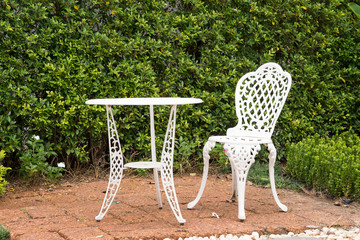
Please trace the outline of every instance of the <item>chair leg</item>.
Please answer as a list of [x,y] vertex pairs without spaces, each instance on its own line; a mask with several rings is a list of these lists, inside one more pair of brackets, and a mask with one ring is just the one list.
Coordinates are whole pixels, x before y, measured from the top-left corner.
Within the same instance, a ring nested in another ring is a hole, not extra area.
[[230,161],[231,165],[232,173],[232,194],[230,200],[230,201],[235,202],[236,200],[236,195],[238,191],[237,190],[237,178],[235,168],[232,161]]
[[209,152],[210,152],[212,148],[214,148],[216,143],[208,141],[205,145],[203,149],[203,160],[204,164],[202,180],[199,192],[198,193],[196,199],[189,203],[188,203],[187,207],[188,209],[192,209],[199,201],[204,191],[207,179],[209,166],[209,161],[210,157]]
[[245,191],[247,175],[249,170],[251,166],[255,161],[255,157],[260,149],[260,144],[248,145],[230,144],[226,143],[224,146],[225,152],[229,159],[232,163],[232,167],[234,168],[236,179],[236,183],[238,195],[238,218],[242,221],[246,220],[244,205],[245,207]]
[[170,206],[176,218],[182,226],[186,221],[182,216],[178,202],[175,189],[173,175],[173,166],[174,144],[175,136],[176,114],[176,105],[172,106],[167,129],[164,141],[163,149],[161,159],[162,164],[161,171],[161,176],[164,190]]
[[238,201],[238,219],[239,217],[240,221],[244,221],[246,219],[245,210],[245,193],[246,183],[246,179],[243,179],[239,177],[237,177],[237,183]]
[[276,154],[276,149],[273,144],[274,143],[271,143],[267,144],[268,151],[270,152],[269,157],[269,171],[270,183],[272,191],[273,196],[275,200],[275,201],[282,211],[286,212],[288,210],[287,206],[281,203],[278,197],[276,190],[275,180],[274,175],[274,168],[277,152]]
[[116,126],[111,109],[111,106],[106,106],[107,112],[108,135],[109,141],[110,163],[110,175],[107,189],[100,212],[95,218],[99,222],[105,215],[109,209],[113,200],[116,195],[120,185],[123,173],[123,156]]

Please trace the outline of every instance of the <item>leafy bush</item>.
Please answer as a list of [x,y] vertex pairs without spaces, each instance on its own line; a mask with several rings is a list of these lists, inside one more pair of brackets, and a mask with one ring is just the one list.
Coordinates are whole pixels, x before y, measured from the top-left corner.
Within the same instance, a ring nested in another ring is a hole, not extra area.
[[319,190],[326,190],[331,194],[337,197],[344,196],[354,198],[360,201],[360,138],[352,132],[347,132],[331,138],[324,138],[317,135],[306,138],[298,143],[289,145],[287,155],[287,162],[286,171],[292,176],[302,181],[307,185]]
[[[5,189],[5,188],[8,183],[4,178],[4,175],[5,177],[7,171],[11,169],[6,167],[5,168],[2,164],[1,166],[1,161],[0,163],[0,195],[4,193]],[[5,152],[6,151],[2,150],[0,152],[0,162],[5,156]]]
[[63,176],[62,175],[61,171],[65,170],[62,167],[52,166],[46,161],[51,157],[55,158],[56,153],[52,151],[51,147],[48,143],[46,144],[40,139],[33,138],[28,140],[26,146],[27,148],[21,156],[20,158],[21,164],[19,171],[24,177],[30,181],[33,181],[40,178],[47,179],[55,182],[56,178]]
[[[210,135],[224,134],[226,129],[235,125],[237,120],[234,108],[234,92],[237,81],[246,72],[253,71],[262,64],[269,61],[277,62],[293,76],[293,85],[283,111],[279,118],[274,138],[280,160],[284,158],[286,142],[298,142],[305,136],[317,133],[323,136],[334,135],[352,127],[359,135],[360,123],[359,55],[360,23],[354,17],[345,0],[284,0],[263,1],[193,0],[142,1],[130,0],[60,0],[52,1],[20,0],[8,1],[0,0],[0,100],[0,147],[8,153],[4,162],[15,171],[20,170],[21,161],[26,153],[26,143],[34,134],[41,137],[44,146],[49,145],[57,155],[46,156],[38,163],[56,166],[56,162],[65,162],[67,170],[89,165],[104,166],[107,158],[107,134],[104,107],[84,105],[84,101],[93,98],[134,97],[198,97],[204,100],[203,104],[196,106],[180,106],[177,115],[177,136],[182,136],[184,140],[177,139],[177,150],[184,148],[183,141],[191,146],[184,155],[196,160],[206,140]],[[145,107],[113,107],[125,158],[135,160],[150,157],[149,112]],[[155,107],[157,143],[159,147],[167,125],[168,107]],[[189,163],[178,162],[179,169]],[[160,156],[161,146],[156,150]]]
[[10,234],[9,230],[4,227],[0,224],[0,240],[9,240],[10,238]]

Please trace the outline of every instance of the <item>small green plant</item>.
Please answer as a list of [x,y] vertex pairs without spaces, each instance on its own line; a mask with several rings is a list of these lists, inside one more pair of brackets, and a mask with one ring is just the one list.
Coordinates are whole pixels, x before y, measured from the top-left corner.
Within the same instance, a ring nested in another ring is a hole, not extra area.
[[64,168],[57,166],[52,166],[48,161],[50,158],[56,156],[56,154],[51,148],[50,144],[46,143],[42,140],[36,137],[33,137],[27,141],[27,148],[24,152],[20,158],[22,164],[19,171],[23,176],[25,178],[29,181],[33,181],[40,177],[47,180],[54,181],[58,178],[62,176],[62,171],[64,171]]
[[197,151],[197,147],[196,146],[193,142],[185,140],[181,135],[177,141],[175,141],[175,150],[174,157],[176,160],[174,163],[174,169],[178,171],[179,173],[183,173],[187,168],[191,168],[192,166],[191,162],[190,161],[192,155]]
[[210,160],[213,161],[215,161],[218,167],[220,167],[220,172],[225,173],[230,173],[231,171],[231,165],[228,158],[225,153],[225,150],[222,144],[216,143],[215,147],[211,150],[210,154],[211,156]]
[[[0,164],[0,195],[4,193],[5,189],[5,188],[8,183],[4,178],[4,175],[5,177],[7,171],[11,169],[12,168],[4,167],[4,166]],[[0,160],[4,158],[5,156],[5,152],[6,151],[2,150],[0,152]]]
[[148,172],[149,174],[149,169],[143,168],[137,168],[139,169],[134,169],[135,174],[138,176],[147,176]]
[[343,196],[360,201],[360,139],[354,132],[346,132],[331,138],[325,138],[318,135],[308,137],[298,143],[289,145],[287,149],[287,161],[286,172],[295,178],[312,187],[317,190],[326,191],[337,198]]
[[[270,164],[257,161],[251,166],[251,167],[249,171],[247,180],[248,180],[258,185],[270,185],[269,170],[269,165]],[[284,175],[284,171],[280,165],[276,164],[275,165],[275,169],[274,173],[275,177],[275,183],[277,188],[283,188],[295,190],[300,190],[300,189],[299,185],[295,183],[288,177]]]
[[10,239],[10,233],[8,229],[4,227],[0,224],[0,240],[6,240]]

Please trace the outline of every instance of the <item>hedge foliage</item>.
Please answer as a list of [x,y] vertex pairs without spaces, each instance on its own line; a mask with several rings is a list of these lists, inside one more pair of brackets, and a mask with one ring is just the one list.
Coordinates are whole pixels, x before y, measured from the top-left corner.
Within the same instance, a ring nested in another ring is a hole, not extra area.
[[298,143],[294,143],[290,145],[287,154],[287,160],[286,171],[292,176],[313,187],[318,190],[325,190],[337,197],[343,196],[353,198],[360,201],[360,138],[356,135],[350,132],[346,132],[331,138],[323,138],[318,135],[306,138]]
[[[133,97],[195,97],[203,99],[204,103],[196,106],[180,106],[178,110],[177,129],[177,152],[181,154],[182,147],[186,149],[185,155],[177,156],[177,167],[193,164],[199,157],[204,143],[210,135],[225,133],[227,128],[236,125],[234,105],[234,90],[238,79],[247,72],[253,71],[262,64],[269,61],[277,62],[293,76],[293,85],[283,111],[279,119],[274,137],[280,158],[284,159],[285,146],[286,142],[297,142],[309,135],[330,136],[352,128],[358,135],[360,127],[359,49],[360,25],[354,18],[345,0],[275,0],[271,1],[255,0],[173,0],[163,1],[143,0],[58,0],[54,1],[22,0],[0,0],[0,148],[7,152],[4,164],[16,170],[20,169],[20,159],[30,147],[27,143],[35,134],[43,141],[43,149],[52,153],[47,161],[54,167],[59,162],[65,162],[67,169],[73,169],[85,164],[102,166],[107,158],[107,147],[106,116],[104,107],[88,106],[84,104],[86,100],[94,98]],[[129,159],[150,158],[149,121],[149,110],[144,107],[115,107],[115,114],[125,157]],[[160,147],[165,131],[169,109],[165,107],[155,107],[156,129]]]
[[[11,169],[6,167],[5,167],[1,164],[1,160],[5,157],[5,151],[1,150],[0,153],[0,195],[4,193],[5,189],[5,188],[8,183],[5,179],[4,176],[5,176],[7,171]],[[0,226],[1,228],[1,224]]]

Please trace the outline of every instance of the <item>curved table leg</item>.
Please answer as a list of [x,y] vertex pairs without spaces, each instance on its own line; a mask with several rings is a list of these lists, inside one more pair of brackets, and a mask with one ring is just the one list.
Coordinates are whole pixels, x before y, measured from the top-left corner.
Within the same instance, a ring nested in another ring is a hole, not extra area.
[[276,190],[274,174],[274,168],[277,152],[276,154],[276,149],[273,144],[274,143],[270,143],[268,144],[267,145],[268,151],[270,152],[269,157],[269,171],[270,183],[272,191],[273,196],[275,200],[275,201],[282,211],[286,212],[289,209],[285,205],[281,203],[278,197]]
[[231,162],[235,170],[236,182],[237,189],[238,195],[238,218],[242,221],[246,219],[244,206],[245,204],[245,194],[246,180],[249,170],[251,166],[255,161],[255,157],[260,149],[260,144],[249,145],[229,144],[224,144],[225,152]]
[[209,161],[210,157],[209,153],[214,146],[215,146],[216,142],[213,142],[207,141],[203,149],[203,160],[204,164],[202,180],[201,184],[200,189],[196,198],[196,199],[189,203],[188,202],[187,208],[190,209],[191,209],[197,204],[201,197],[204,191],[207,179],[209,166]]
[[174,144],[175,136],[176,114],[176,105],[172,105],[168,125],[164,141],[163,149],[161,159],[162,166],[161,171],[161,176],[164,190],[170,206],[176,218],[182,226],[186,221],[182,216],[178,202],[175,189],[173,175],[173,166]]
[[107,105],[106,107],[107,113],[108,135],[109,140],[110,164],[110,175],[107,189],[100,212],[95,218],[98,222],[104,217],[111,205],[120,185],[123,173],[123,156],[116,126],[112,113],[111,106]]

